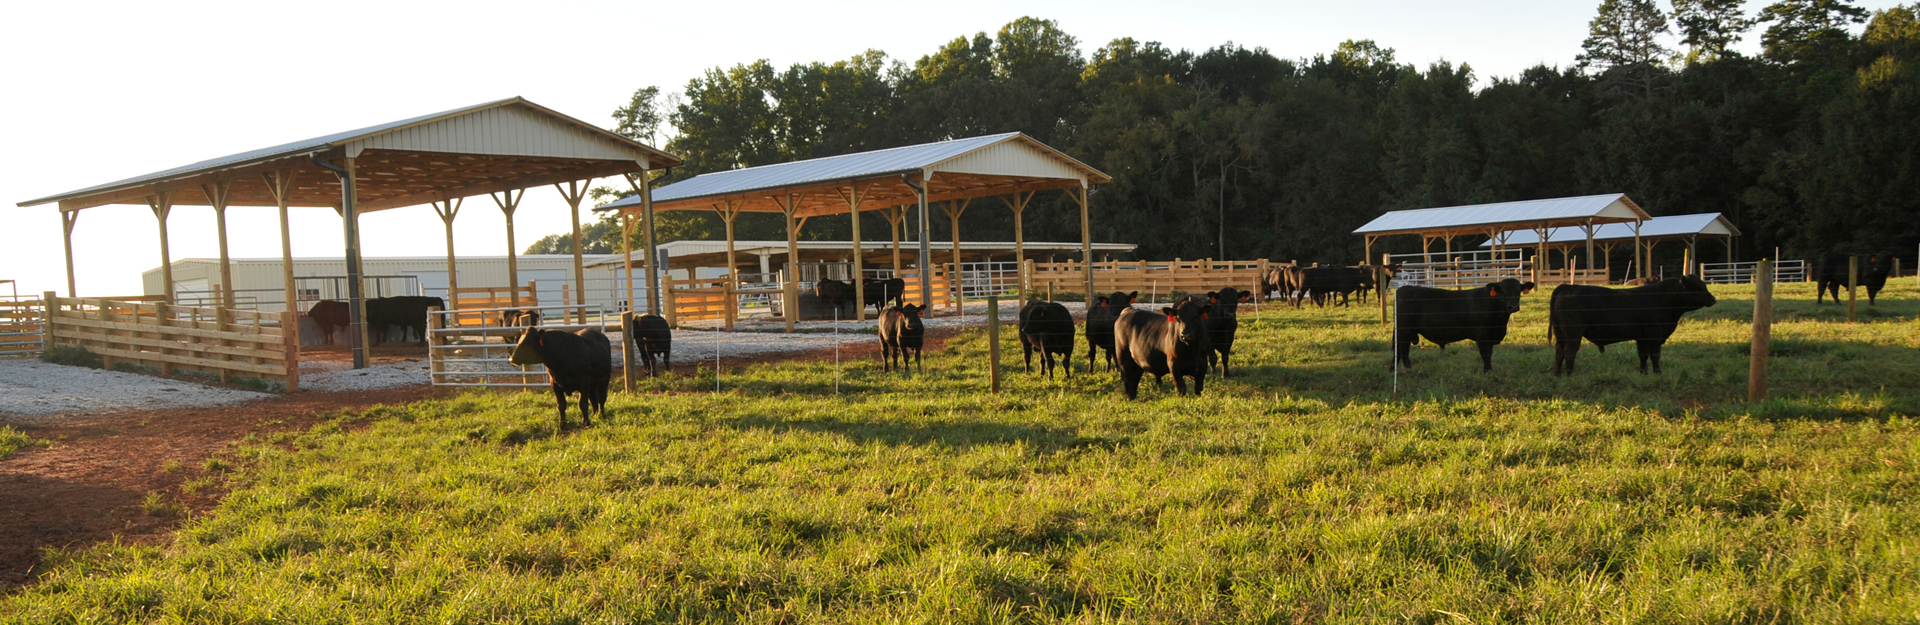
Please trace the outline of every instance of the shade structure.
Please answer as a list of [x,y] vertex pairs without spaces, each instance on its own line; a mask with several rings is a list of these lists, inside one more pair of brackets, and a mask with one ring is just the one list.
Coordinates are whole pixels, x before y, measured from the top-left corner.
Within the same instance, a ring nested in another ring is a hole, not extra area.
[[[554,184],[576,209],[582,193],[576,192],[586,180],[676,166],[680,158],[518,97],[514,97],[239,153],[22,202],[23,207],[56,203],[63,215],[69,253],[73,226],[83,209],[110,204],[149,205],[160,223],[162,271],[171,273],[165,223],[174,206],[209,206],[215,210],[223,267],[228,263],[224,213],[229,207],[272,206],[281,210],[283,258],[290,261],[290,238],[286,232],[286,208],[296,206],[326,206],[342,213],[345,263],[353,294],[351,338],[356,366],[364,366],[364,333],[360,328],[358,216],[363,213],[432,203],[444,204],[451,259],[451,224],[462,198],[490,194],[504,214],[512,248],[512,218],[525,189]],[[231,278],[223,269],[223,292],[232,292]],[[69,294],[76,290],[69,257]],[[171,275],[164,280],[169,300],[172,295]],[[509,249],[510,274],[515,250]],[[291,274],[286,279],[291,301]]]
[[[954,223],[973,199],[1000,195],[1015,216],[1016,258],[1024,257],[1019,219],[1033,193],[1054,189],[1065,190],[1081,209],[1082,253],[1090,258],[1092,251],[1087,199],[1089,188],[1112,181],[1111,177],[1022,133],[1011,132],[704,174],[604,205],[598,210],[617,210],[642,216],[666,210],[712,210],[727,222],[730,242],[733,220],[742,212],[781,213],[787,222],[789,258],[799,258],[798,231],[809,218],[866,211],[884,211],[897,239],[906,206],[918,208],[918,232],[928,232],[928,204],[944,202]],[[919,274],[925,304],[931,304],[930,274],[931,246],[921,236]],[[855,289],[860,308],[864,310],[864,293]],[[854,219],[853,235],[859,242],[859,219]],[[1091,268],[1087,272],[1088,293],[1092,292]],[[864,261],[855,256],[856,273]]]
[[[1426,252],[1433,240],[1442,240],[1450,252],[1453,238],[1477,234],[1499,242],[1500,233],[1518,230],[1531,230],[1542,233],[1553,228],[1578,227],[1586,235],[1603,223],[1639,223],[1652,217],[1622,192],[1594,195],[1394,211],[1379,216],[1352,232],[1364,236],[1365,257],[1372,261],[1371,246],[1379,237],[1397,235],[1419,235],[1422,239],[1422,252]],[[1543,255],[1546,247],[1539,244],[1538,250]]]
[[[1642,223],[1639,235],[1643,240],[1681,240],[1700,237],[1732,237],[1740,235],[1740,231],[1719,212],[1655,217]],[[1512,246],[1531,246],[1540,243],[1538,231],[1530,230],[1515,230],[1504,232],[1479,247]],[[1588,239],[1581,228],[1556,228],[1548,230],[1547,246],[1562,247],[1583,244]],[[1593,240],[1613,242],[1632,240],[1636,235],[1631,224],[1607,224],[1595,228]]]

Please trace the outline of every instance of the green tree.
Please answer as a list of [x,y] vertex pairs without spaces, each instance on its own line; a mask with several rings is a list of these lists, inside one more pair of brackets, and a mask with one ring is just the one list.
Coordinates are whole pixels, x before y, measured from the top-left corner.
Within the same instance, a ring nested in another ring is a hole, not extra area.
[[1758,21],[1769,25],[1762,37],[1765,55],[1778,61],[1821,58],[1851,39],[1846,29],[1849,25],[1865,21],[1868,13],[1847,0],[1782,0],[1763,8]]
[[1650,97],[1655,87],[1655,79],[1660,73],[1660,63],[1672,54],[1660,42],[1659,38],[1669,32],[1668,18],[1653,0],[1602,0],[1595,17],[1590,21],[1589,35],[1582,43],[1582,51],[1577,57],[1580,68],[1599,70],[1603,84],[1618,92]]
[[626,137],[653,145],[658,145],[658,137],[662,125],[666,120],[660,108],[660,89],[656,86],[648,86],[636,90],[628,104],[615,110],[613,114],[616,124],[614,131]]
[[1742,12],[1743,0],[1673,0],[1673,17],[1680,27],[1682,44],[1689,46],[1685,60],[1690,64],[1712,61],[1735,53],[1730,49],[1755,22]]

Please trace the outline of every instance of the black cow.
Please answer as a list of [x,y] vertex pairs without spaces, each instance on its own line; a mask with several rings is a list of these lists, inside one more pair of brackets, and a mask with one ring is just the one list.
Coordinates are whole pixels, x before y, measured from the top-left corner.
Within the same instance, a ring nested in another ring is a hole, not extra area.
[[1212,307],[1202,299],[1187,297],[1157,314],[1131,308],[1122,311],[1115,322],[1115,341],[1125,392],[1129,399],[1137,398],[1138,386],[1143,374],[1151,372],[1156,376],[1156,387],[1161,376],[1172,374],[1177,392],[1185,395],[1184,377],[1193,377],[1196,397],[1203,391],[1211,347],[1206,318]]
[[1556,288],[1550,299],[1549,336],[1555,347],[1552,373],[1556,376],[1572,373],[1582,338],[1602,348],[1609,344],[1635,340],[1638,350],[1641,374],[1647,373],[1649,361],[1655,374],[1661,372],[1660,355],[1662,346],[1674,332],[1681,317],[1691,311],[1715,305],[1716,300],[1704,282],[1692,275],[1678,278],[1659,280],[1640,287],[1621,289],[1582,285],[1564,285]]
[[887,302],[891,301],[896,305],[903,304],[904,291],[906,287],[905,281],[900,278],[878,279],[870,278],[863,281],[863,298],[867,304],[875,307],[877,314],[882,310]]
[[[659,315],[647,314],[634,318],[634,331],[631,341],[650,377],[656,377],[662,372],[670,372],[672,331],[666,320]],[[655,354],[659,355],[659,366],[656,370]]]
[[1368,279],[1369,269],[1339,266],[1305,268],[1301,272],[1300,290],[1318,306],[1323,307],[1331,303],[1332,296],[1338,294],[1341,298],[1340,306],[1348,306],[1353,293],[1362,288],[1363,278]]
[[318,302],[308,311],[307,316],[313,319],[323,333],[323,344],[333,344],[333,335],[337,329],[344,329],[350,325],[350,311],[346,302],[334,300],[323,300]]
[[591,414],[596,413],[603,415],[612,371],[611,343],[609,339],[599,330],[589,328],[574,332],[529,328],[520,337],[510,359],[514,365],[545,364],[558,408],[558,430],[566,430],[567,395],[578,392],[582,426],[591,426]]
[[1213,308],[1205,320],[1210,336],[1211,351],[1208,355],[1209,367],[1216,365],[1216,354],[1221,377],[1229,377],[1231,352],[1237,333],[1237,306],[1251,297],[1251,292],[1242,292],[1229,286],[1216,292],[1210,292],[1206,295]]
[[1472,340],[1479,349],[1484,371],[1490,371],[1493,348],[1505,339],[1509,317],[1520,309],[1520,294],[1533,290],[1534,283],[1509,278],[1480,287],[1457,291],[1406,285],[1396,291],[1396,335],[1394,340],[1395,362],[1402,367],[1411,368],[1410,349],[1421,337],[1442,346],[1462,340]]
[[815,284],[814,293],[822,304],[832,309],[837,309],[846,303],[853,302],[856,294],[851,285],[845,282],[831,279],[822,279]]
[[375,343],[384,342],[389,330],[395,328],[403,329],[402,342],[410,336],[418,336],[424,342],[426,335],[426,320],[428,308],[436,307],[445,310],[445,304],[443,298],[424,296],[398,296],[365,299],[365,323]]
[[1266,283],[1269,295],[1268,300],[1272,300],[1274,294],[1278,294],[1283,300],[1297,308],[1301,302],[1302,287],[1304,268],[1292,265],[1269,267]]
[[1065,306],[1057,303],[1038,300],[1031,300],[1020,309],[1018,317],[1018,332],[1025,358],[1025,370],[1031,373],[1033,352],[1040,351],[1043,371],[1050,380],[1056,361],[1053,354],[1061,354],[1059,361],[1065,370],[1065,375],[1070,377],[1073,367],[1070,359],[1074,344],[1074,322],[1071,314]]
[[1849,258],[1859,257],[1857,284],[1866,288],[1870,306],[1876,304],[1877,294],[1883,289],[1892,270],[1894,257],[1888,254],[1852,255],[1836,252],[1831,252],[1820,256],[1815,272],[1817,282],[1816,305],[1820,304],[1825,294],[1831,292],[1833,300],[1838,304],[1841,300],[1841,290],[1847,286],[1849,281]]
[[910,371],[914,365],[920,365],[920,370],[924,371],[921,359],[925,328],[920,318],[921,307],[909,304],[887,308],[879,321],[879,331],[886,371],[892,371],[899,362],[903,371]]
[[1138,291],[1128,293],[1116,292],[1106,296],[1098,296],[1093,304],[1087,309],[1085,330],[1089,344],[1088,355],[1088,373],[1093,372],[1097,353],[1104,351],[1106,358],[1107,370],[1111,370],[1115,364],[1114,323],[1120,313],[1131,308],[1137,297]]
[[532,327],[540,325],[543,319],[543,313],[537,309],[522,309],[518,310],[506,310],[499,313],[499,325],[503,327]]

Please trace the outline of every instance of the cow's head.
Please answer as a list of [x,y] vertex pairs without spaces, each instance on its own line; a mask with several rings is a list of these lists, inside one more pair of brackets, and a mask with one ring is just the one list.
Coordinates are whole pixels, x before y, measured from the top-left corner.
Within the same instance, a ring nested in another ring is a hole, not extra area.
[[1237,315],[1237,305],[1246,301],[1252,296],[1251,292],[1243,292],[1231,287],[1226,287],[1219,291],[1207,293],[1207,299],[1213,310],[1211,314],[1221,317],[1233,317]]
[[544,346],[546,330],[535,327],[531,327],[522,332],[510,357],[511,364],[526,366],[526,365],[545,364],[541,351]]
[[1108,296],[1096,296],[1094,306],[1103,308],[1107,307],[1108,303]]
[[1104,298],[1108,307],[1119,309],[1130,308],[1137,300],[1138,292],[1120,292],[1116,291]]
[[922,329],[923,327],[920,315],[924,308],[918,305],[912,304],[906,304],[895,308],[907,319],[908,327],[914,329]]
[[1502,303],[1505,312],[1511,314],[1519,311],[1521,295],[1534,289],[1536,285],[1532,282],[1522,282],[1516,279],[1510,278],[1486,285],[1481,291],[1488,297],[1493,298]]
[[1206,333],[1205,321],[1213,311],[1213,305],[1206,300],[1196,296],[1190,296],[1177,301],[1174,306],[1161,309],[1178,335],[1179,342],[1192,344]]
[[1659,289],[1673,298],[1664,306],[1674,309],[1689,311],[1716,305],[1718,301],[1711,293],[1706,282],[1694,276],[1686,275],[1676,279],[1665,279],[1655,284]]

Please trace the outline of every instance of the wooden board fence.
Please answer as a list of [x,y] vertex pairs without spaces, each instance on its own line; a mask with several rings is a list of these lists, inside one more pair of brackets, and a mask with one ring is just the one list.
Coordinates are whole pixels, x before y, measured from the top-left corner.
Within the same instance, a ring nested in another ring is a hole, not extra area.
[[109,369],[122,362],[159,368],[163,375],[183,370],[215,374],[225,383],[236,374],[284,382],[288,391],[298,390],[298,364],[297,317],[295,312],[269,312],[178,306],[158,302],[146,303],[107,298],[58,298],[46,293],[46,341],[51,345],[78,345],[100,356]]
[[[1258,292],[1261,278],[1269,267],[1291,265],[1263,260],[1186,260],[1176,259],[1172,261],[1110,261],[1093,263],[1094,289],[1099,293],[1140,291],[1143,297],[1152,294],[1164,296],[1175,290],[1190,294],[1202,294],[1229,286],[1240,290]],[[1069,261],[1057,263],[1032,263],[1029,273],[1029,289],[1043,293],[1051,288],[1055,293],[1082,293],[1086,288],[1085,263]]]
[[[512,308],[515,291],[519,294],[518,309],[538,308],[537,288],[536,281],[529,281],[526,286],[520,287],[490,286],[476,287],[460,287],[450,294],[449,307],[458,311],[500,309]],[[496,313],[462,312],[454,317],[454,323],[459,326],[484,325],[483,316]]]

